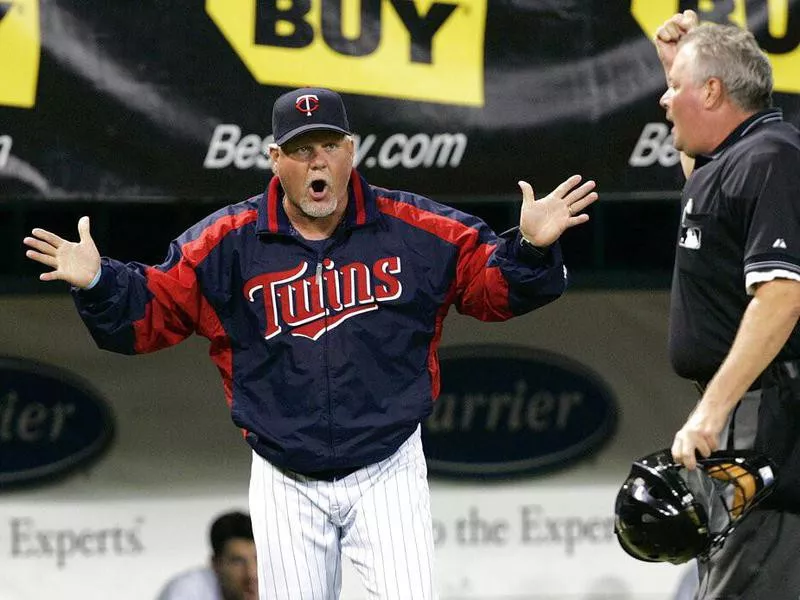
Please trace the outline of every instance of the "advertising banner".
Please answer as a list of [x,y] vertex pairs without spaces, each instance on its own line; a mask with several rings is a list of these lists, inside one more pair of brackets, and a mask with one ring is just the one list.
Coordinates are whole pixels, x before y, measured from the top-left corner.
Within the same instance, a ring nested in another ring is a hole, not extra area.
[[[667,446],[697,400],[693,384],[672,374],[666,349],[668,297],[667,291],[574,292],[540,310],[505,323],[485,324],[455,313],[447,317],[441,345],[442,391],[424,428],[436,552],[436,584],[441,600],[670,600],[686,567],[638,562],[623,552],[613,533],[614,499],[634,459]],[[194,336],[174,348],[134,357],[98,351],[66,292],[57,296],[0,296],[0,339],[4,341],[0,366],[0,599],[5,600],[78,599],[153,600],[170,576],[208,562],[208,527],[215,515],[234,508],[247,509],[251,450],[232,421],[219,373],[207,354],[207,341]],[[364,600],[368,596],[352,565],[345,559],[342,600]],[[95,448],[90,460],[75,461],[79,449]],[[112,428],[115,436],[105,445],[92,444]]]
[[271,105],[287,89],[303,86],[331,87],[343,94],[356,136],[358,168],[376,185],[417,191],[445,201],[518,197],[516,182],[525,178],[543,193],[574,172],[597,180],[607,197],[653,198],[676,194],[682,178],[664,114],[657,102],[666,85],[651,39],[658,25],[678,10],[695,9],[703,21],[739,24],[753,31],[775,68],[775,103],[783,107],[787,119],[800,124],[800,0],[630,0],[608,1],[370,0],[211,0],[188,2],[142,2],[84,3],[65,0],[0,0],[0,199],[134,201],[207,199],[234,202],[262,191],[270,174]]
[[[441,600],[670,600],[684,569],[668,564],[652,564],[635,561],[622,550],[612,533],[613,518],[608,511],[617,490],[611,486],[572,485],[568,487],[510,485],[486,489],[453,489],[433,483],[432,506],[435,536],[437,586]],[[167,581],[182,572],[209,565],[208,526],[216,516],[229,510],[247,510],[247,495],[244,489],[239,494],[202,493],[184,497],[144,494],[115,499],[11,498],[0,504],[0,588],[3,600],[41,600],[48,597],[69,600],[155,600]],[[351,563],[344,559],[341,600],[365,600],[369,597]]]

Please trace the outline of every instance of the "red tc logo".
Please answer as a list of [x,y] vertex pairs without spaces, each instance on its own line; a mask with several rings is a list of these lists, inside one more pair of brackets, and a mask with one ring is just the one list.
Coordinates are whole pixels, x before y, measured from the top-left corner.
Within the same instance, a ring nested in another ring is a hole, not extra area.
[[314,111],[316,111],[319,107],[319,101],[317,96],[313,94],[305,94],[298,97],[295,102],[295,107],[298,111],[303,112],[310,117]]

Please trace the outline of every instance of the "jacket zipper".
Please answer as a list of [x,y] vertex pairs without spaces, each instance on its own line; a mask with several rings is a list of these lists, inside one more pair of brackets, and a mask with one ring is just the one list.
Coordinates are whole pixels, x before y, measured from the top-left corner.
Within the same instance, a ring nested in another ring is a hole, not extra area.
[[336,450],[334,440],[334,426],[333,403],[331,389],[328,356],[329,352],[327,331],[328,319],[327,302],[325,297],[322,274],[323,274],[323,264],[324,256],[317,256],[316,275],[315,279],[319,289],[321,305],[324,311],[323,319],[326,332],[322,335],[323,349],[323,357],[327,396],[328,403],[329,429],[329,441],[332,459],[336,461]]

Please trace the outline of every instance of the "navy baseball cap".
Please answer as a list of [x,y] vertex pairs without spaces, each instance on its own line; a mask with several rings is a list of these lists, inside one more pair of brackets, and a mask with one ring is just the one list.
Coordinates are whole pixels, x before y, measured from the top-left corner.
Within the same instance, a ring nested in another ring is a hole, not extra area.
[[279,147],[301,134],[315,130],[327,130],[334,131],[347,135],[351,133],[343,101],[339,94],[331,90],[323,88],[300,88],[281,95],[275,102],[273,107],[272,122],[274,141]]

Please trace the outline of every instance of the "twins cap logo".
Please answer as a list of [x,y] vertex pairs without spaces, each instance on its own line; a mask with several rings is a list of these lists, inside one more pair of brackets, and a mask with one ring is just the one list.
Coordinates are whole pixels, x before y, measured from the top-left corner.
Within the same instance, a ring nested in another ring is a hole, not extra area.
[[300,88],[283,94],[277,98],[273,106],[272,124],[273,128],[274,143],[281,146],[298,136],[309,131],[320,130],[334,131],[346,135],[351,134],[344,104],[340,95],[335,91],[324,88]]
[[314,111],[318,110],[319,106],[319,100],[317,95],[311,94],[305,94],[298,97],[295,102],[295,107],[297,110],[306,114],[306,116],[310,117]]

